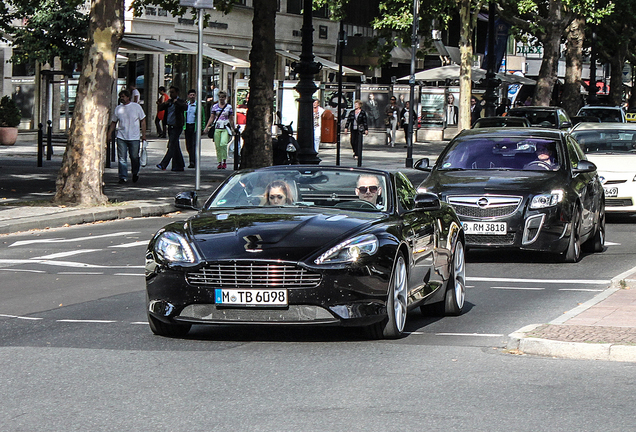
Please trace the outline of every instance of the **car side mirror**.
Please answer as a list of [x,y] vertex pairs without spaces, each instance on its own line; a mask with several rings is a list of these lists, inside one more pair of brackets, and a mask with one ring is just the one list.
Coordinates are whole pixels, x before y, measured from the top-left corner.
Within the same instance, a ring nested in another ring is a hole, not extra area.
[[566,121],[562,123],[561,126],[562,129],[567,129],[572,127],[573,126],[572,122],[568,121]]
[[430,167],[430,163],[429,158],[423,158],[416,161],[413,167],[418,170],[425,171],[431,171],[432,167]]
[[415,197],[415,208],[419,209],[428,210],[437,210],[441,209],[441,202],[438,196],[432,193],[418,193]]
[[176,195],[175,200],[175,207],[180,208],[186,209],[199,210],[200,209],[196,206],[198,198],[196,191],[184,191],[186,192],[181,192]]
[[578,164],[577,168],[573,169],[573,173],[575,174],[584,173],[590,173],[596,171],[597,169],[596,165],[592,162],[587,160],[581,160]]

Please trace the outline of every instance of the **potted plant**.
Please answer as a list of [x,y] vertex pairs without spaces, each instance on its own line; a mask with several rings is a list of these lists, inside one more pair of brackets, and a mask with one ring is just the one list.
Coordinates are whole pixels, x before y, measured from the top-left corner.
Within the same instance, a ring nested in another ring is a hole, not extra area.
[[17,139],[18,127],[22,116],[20,110],[15,102],[8,96],[4,96],[0,101],[0,144],[5,145],[14,145]]

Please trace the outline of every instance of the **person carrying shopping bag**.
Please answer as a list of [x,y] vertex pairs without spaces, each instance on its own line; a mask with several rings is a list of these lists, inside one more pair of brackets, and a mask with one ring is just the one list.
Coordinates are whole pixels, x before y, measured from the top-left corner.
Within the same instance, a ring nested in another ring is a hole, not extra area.
[[208,137],[213,138],[215,144],[218,164],[217,169],[227,169],[227,146],[230,139],[230,131],[234,130],[233,115],[233,110],[231,105],[227,101],[227,93],[223,91],[218,92],[219,101],[212,106],[210,116],[203,133],[208,133]]

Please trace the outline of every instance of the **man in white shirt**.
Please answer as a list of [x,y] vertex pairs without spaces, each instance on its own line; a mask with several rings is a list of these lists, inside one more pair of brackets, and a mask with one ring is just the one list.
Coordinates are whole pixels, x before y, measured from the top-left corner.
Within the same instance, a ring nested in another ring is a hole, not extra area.
[[188,98],[186,114],[185,139],[186,147],[189,157],[189,163],[188,168],[195,168],[196,160],[196,126],[196,108],[197,110],[196,91],[192,89],[188,91]]
[[112,136],[113,131],[117,126],[117,142],[119,183],[124,185],[127,181],[127,152],[131,158],[132,182],[137,182],[139,177],[140,161],[139,155],[140,151],[140,135],[142,140],[146,141],[146,116],[140,105],[131,101],[130,91],[124,90],[118,93],[122,103],[115,108],[112,121],[108,133],[108,137]]

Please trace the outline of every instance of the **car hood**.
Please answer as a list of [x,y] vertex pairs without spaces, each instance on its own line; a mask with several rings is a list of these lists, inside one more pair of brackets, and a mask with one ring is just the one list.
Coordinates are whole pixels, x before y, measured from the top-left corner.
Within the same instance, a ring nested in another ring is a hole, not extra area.
[[247,209],[203,212],[189,220],[188,227],[195,244],[203,259],[210,261],[224,259],[277,260],[302,261],[332,245],[337,241],[362,230],[370,225],[387,217],[385,213],[374,213],[352,212],[344,214],[336,209],[332,212],[327,209],[296,209],[278,208],[260,209]]
[[597,170],[599,173],[606,172],[632,172],[636,171],[636,154],[627,154],[623,153],[621,154],[588,154],[587,158],[597,166]]
[[419,187],[425,187],[428,191],[444,195],[473,194],[506,194],[526,196],[532,194],[543,193],[554,189],[565,183],[563,171],[546,172],[532,171],[517,171],[471,170],[467,171],[436,171]]

